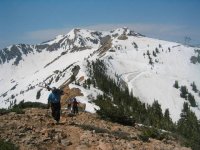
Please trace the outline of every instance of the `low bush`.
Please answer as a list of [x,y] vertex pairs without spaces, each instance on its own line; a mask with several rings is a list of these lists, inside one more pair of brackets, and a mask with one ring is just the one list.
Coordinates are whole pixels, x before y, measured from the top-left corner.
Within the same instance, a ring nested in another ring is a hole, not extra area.
[[25,113],[23,109],[28,108],[37,108],[46,109],[49,107],[47,106],[49,105],[38,102],[26,102],[22,101],[18,104],[16,104],[10,109],[0,109],[0,115],[9,114],[7,113],[14,112],[18,114],[23,114]]
[[10,112],[8,109],[0,109],[0,115],[2,115],[6,114]]
[[14,108],[9,111],[14,112],[17,114],[25,114],[25,111],[23,109],[19,108]]
[[23,109],[28,108],[39,108],[46,109],[47,108],[47,104],[42,103],[38,102],[26,102],[22,101],[18,104],[14,105],[12,109],[19,108]]
[[149,141],[149,138],[157,139],[158,140],[169,139],[170,137],[168,132],[162,132],[161,130],[154,128],[143,128],[142,131],[141,135],[139,136],[142,141],[147,142]]
[[13,143],[4,141],[5,140],[0,139],[0,150],[18,150],[19,148],[15,145]]

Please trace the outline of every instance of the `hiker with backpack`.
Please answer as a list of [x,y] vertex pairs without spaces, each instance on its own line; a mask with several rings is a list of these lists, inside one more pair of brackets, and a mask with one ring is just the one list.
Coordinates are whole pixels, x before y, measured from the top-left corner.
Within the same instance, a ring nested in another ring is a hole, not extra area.
[[67,108],[71,114],[73,109],[72,105],[73,107],[73,102],[74,98],[69,98],[71,99],[67,100],[68,106],[67,107],[69,108]]
[[52,91],[49,95],[48,100],[48,105],[50,105],[52,112],[52,116],[57,123],[58,124],[60,120],[60,115],[61,105],[60,101],[61,99],[61,95],[65,94],[64,93],[62,90],[58,89],[55,87],[51,88],[51,90]]
[[72,110],[74,114],[78,114],[78,107],[79,101],[78,103],[75,97],[74,96],[72,106]]

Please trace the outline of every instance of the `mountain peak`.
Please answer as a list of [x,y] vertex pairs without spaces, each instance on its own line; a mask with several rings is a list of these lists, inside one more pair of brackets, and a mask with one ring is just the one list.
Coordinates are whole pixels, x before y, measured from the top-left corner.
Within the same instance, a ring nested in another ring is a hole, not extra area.
[[[173,120],[178,121],[184,99],[181,99],[178,92],[173,87],[173,80],[178,80],[180,84],[185,85],[189,88],[191,83],[194,82],[200,87],[199,76],[199,63],[193,64],[190,63],[192,57],[197,63],[199,59],[199,54],[191,47],[188,48],[176,43],[144,37],[126,27],[122,27],[111,31],[104,32],[75,28],[65,35],[59,35],[53,40],[41,44],[35,45],[19,44],[11,46],[0,51],[0,68],[1,66],[0,81],[1,85],[0,90],[1,100],[2,106],[8,107],[10,101],[17,99],[18,102],[23,99],[27,99],[28,101],[27,95],[33,95],[32,91],[37,92],[35,89],[30,92],[26,89],[30,89],[29,85],[36,84],[45,80],[51,75],[52,81],[56,84],[61,84],[61,81],[53,80],[56,75],[51,73],[57,70],[66,70],[66,68],[72,64],[79,62],[84,64],[84,60],[91,58],[91,60],[99,59],[104,59],[109,67],[109,72],[113,78],[116,78],[125,84],[128,84],[133,93],[147,103],[150,104],[156,99],[162,104],[163,110],[167,108],[172,112],[178,112],[173,114]],[[195,97],[198,105],[199,102],[199,98],[198,94],[194,93],[189,89],[190,91]],[[19,80],[18,86],[14,89],[12,88],[16,85],[12,80],[13,78]],[[28,93],[24,96],[20,95],[22,89]],[[64,73],[55,78],[64,79]],[[168,97],[164,96],[163,91],[164,90],[168,92]],[[162,84],[162,88],[156,81],[157,78]],[[171,98],[171,103],[166,103],[164,102]],[[184,65],[188,69],[186,73],[185,68],[180,66]],[[81,66],[85,69],[85,65],[79,64]],[[31,72],[32,77],[29,77],[30,74],[26,72]],[[147,89],[151,89],[155,92],[151,92]],[[175,96],[178,99],[173,102]],[[198,112],[199,112],[198,108],[193,108]],[[16,98],[12,98],[14,94]],[[36,100],[34,96],[32,99]],[[198,118],[200,117],[197,112]],[[5,90],[4,87],[8,87]],[[49,81],[50,84],[53,83]]]
[[127,27],[120,27],[122,28],[118,28],[114,30],[110,31],[110,33],[114,34],[123,35],[136,36],[145,36],[132,30]]

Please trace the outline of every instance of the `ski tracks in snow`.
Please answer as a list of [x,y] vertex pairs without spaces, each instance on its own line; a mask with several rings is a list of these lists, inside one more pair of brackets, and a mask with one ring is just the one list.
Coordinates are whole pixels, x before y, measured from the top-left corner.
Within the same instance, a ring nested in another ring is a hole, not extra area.
[[129,84],[129,83],[133,83],[136,79],[148,73],[150,71],[145,71],[141,70],[137,69],[139,70],[136,70],[132,72],[127,72],[120,75],[119,76],[121,80],[123,80]]

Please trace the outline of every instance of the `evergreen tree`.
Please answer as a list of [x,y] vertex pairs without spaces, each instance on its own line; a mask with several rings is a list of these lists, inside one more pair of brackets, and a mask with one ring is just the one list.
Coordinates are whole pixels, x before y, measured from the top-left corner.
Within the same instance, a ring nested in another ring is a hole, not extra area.
[[198,92],[195,82],[194,82],[190,85],[192,86],[192,90],[197,93]]
[[165,129],[171,131],[175,130],[175,127],[171,118],[170,117],[169,109],[166,109],[164,115],[163,125],[163,129]]
[[200,149],[200,141],[199,143],[200,137],[200,129],[196,115],[190,109],[187,103],[184,103],[183,108],[181,115],[181,117],[178,121],[177,126],[177,132],[183,136],[183,137],[187,139],[185,141],[186,146],[189,146],[193,148],[191,149]]
[[185,99],[187,99],[187,97],[188,91],[186,86],[181,86],[180,90],[181,92],[180,96]]
[[137,51],[138,50],[138,46],[134,41],[133,45],[134,43],[134,47]]
[[59,82],[58,81],[60,77],[59,75],[58,75],[55,80],[55,82]]
[[70,81],[72,82],[76,80],[76,78],[74,74],[72,76],[71,74]]
[[153,62],[151,57],[149,57],[149,64],[152,65],[153,65]]
[[134,97],[132,92],[129,92],[128,87],[124,86],[123,87],[119,85],[112,79],[106,74],[106,67],[103,61],[101,60],[96,60],[96,62],[92,62],[92,63],[91,67],[93,71],[92,76],[92,80],[95,80],[96,86],[103,91],[104,94],[97,97],[97,100],[94,101],[96,105],[97,105],[101,108],[96,112],[103,118],[105,118],[118,123],[129,125],[133,123],[134,122],[142,123],[143,124],[152,126],[168,130],[172,130],[173,128],[173,123],[170,118],[169,113],[169,111],[166,112],[164,117],[160,104],[156,100],[151,106],[141,102],[135,97]]
[[159,103],[157,102],[159,101],[154,101],[152,105],[153,106],[149,108],[149,110],[151,125],[153,125],[155,127],[161,128],[162,127],[161,123],[163,119],[163,116],[161,107]]
[[42,89],[38,90],[36,95],[36,99],[40,99],[41,94],[41,90],[43,90]]
[[83,86],[86,90],[87,86],[87,81],[85,80],[83,84]]
[[190,104],[192,107],[196,107],[197,106],[196,103],[194,96],[190,93],[188,95],[188,99],[190,103]]
[[150,56],[150,53],[148,49],[147,51],[147,55]]
[[153,56],[156,57],[157,57],[155,50],[154,52],[153,50]]
[[156,47],[155,49],[156,53],[159,53],[159,49]]
[[88,86],[92,85],[91,84],[91,79],[89,77],[86,82],[87,82]]
[[178,89],[179,87],[178,81],[176,79],[174,86],[174,87]]
[[189,111],[189,107],[188,103],[184,102],[183,107],[182,113],[183,112],[188,112]]

